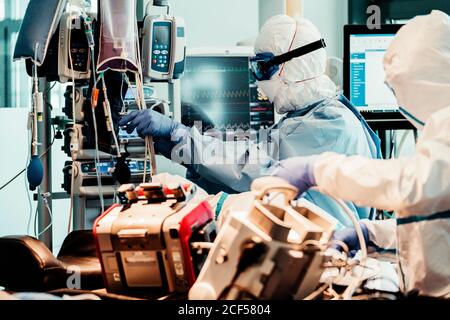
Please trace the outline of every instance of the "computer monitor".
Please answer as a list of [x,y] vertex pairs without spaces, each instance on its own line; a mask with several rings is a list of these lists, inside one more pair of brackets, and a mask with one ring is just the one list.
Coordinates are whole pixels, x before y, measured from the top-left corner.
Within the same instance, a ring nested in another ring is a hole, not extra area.
[[250,129],[255,130],[273,125],[274,121],[274,109],[272,104],[263,96],[258,93],[256,81],[250,71],[249,64],[249,57],[253,55],[253,49],[246,47],[238,47],[230,49],[200,49],[188,51],[184,76],[181,79],[181,122],[188,126],[193,126],[195,122],[201,121],[203,130],[214,128],[222,131],[240,129],[246,131]]
[[380,29],[368,29],[366,25],[344,25],[344,95],[351,101],[353,105],[359,109],[370,125],[374,130],[411,129],[414,128],[399,111],[399,107],[396,99],[393,93],[385,83],[385,73],[383,65],[383,59],[386,52],[398,31],[403,26],[399,24],[392,24],[388,25],[382,25]]
[[386,52],[401,25],[389,25],[377,30],[370,30],[365,26],[345,26],[345,35],[346,49],[344,60],[344,67],[347,75],[344,80],[345,84],[344,89],[346,95],[353,104],[362,111],[374,111],[378,112],[393,111],[398,111],[398,105],[395,96],[385,83],[385,74],[383,66],[383,59]]

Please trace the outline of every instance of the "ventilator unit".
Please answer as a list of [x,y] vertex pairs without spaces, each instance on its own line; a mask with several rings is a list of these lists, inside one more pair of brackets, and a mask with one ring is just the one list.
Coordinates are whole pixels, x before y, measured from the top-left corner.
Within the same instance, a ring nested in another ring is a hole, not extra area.
[[229,299],[233,300],[250,299],[301,299],[313,291],[319,283],[320,277],[323,270],[324,250],[336,226],[336,221],[321,209],[305,200],[301,200],[296,203],[291,202],[297,195],[298,190],[283,180],[273,177],[256,179],[252,186],[253,198],[247,207],[243,204],[232,205],[229,212],[223,212],[227,217],[220,230],[214,245],[196,282],[189,292],[189,299]]

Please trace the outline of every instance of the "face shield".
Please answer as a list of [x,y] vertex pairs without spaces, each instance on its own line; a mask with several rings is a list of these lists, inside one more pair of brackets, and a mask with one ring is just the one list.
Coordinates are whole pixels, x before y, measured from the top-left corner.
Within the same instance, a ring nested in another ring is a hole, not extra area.
[[323,48],[326,48],[326,44],[324,38],[280,55],[276,56],[271,53],[262,53],[258,54],[250,59],[250,67],[255,79],[259,81],[263,81],[270,80],[272,76],[278,72],[281,65],[293,59],[310,53]]

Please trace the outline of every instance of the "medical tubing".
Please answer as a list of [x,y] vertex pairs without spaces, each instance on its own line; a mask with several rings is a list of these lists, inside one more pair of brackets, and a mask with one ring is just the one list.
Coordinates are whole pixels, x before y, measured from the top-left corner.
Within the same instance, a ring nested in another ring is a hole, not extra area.
[[33,118],[32,135],[32,139],[31,148],[32,156],[34,156],[38,155],[38,151],[37,146],[38,142],[37,121],[37,102],[39,90],[38,72],[37,67],[37,52],[39,47],[39,43],[36,43],[35,50],[35,59],[33,67],[34,72],[33,77],[34,84],[33,103]]
[[[95,107],[93,103],[93,96],[94,92],[97,88],[98,81],[97,76],[95,65],[95,51],[94,47],[90,46],[89,51],[90,51],[92,67],[92,74],[94,82],[94,85],[92,89],[90,103],[91,101],[91,106],[93,122],[94,131],[95,149],[95,154],[96,176],[98,188],[101,207],[103,212],[105,211],[104,198],[101,180],[98,168],[100,161],[98,142],[98,135],[97,124],[96,120]],[[89,43],[89,38],[87,38],[87,39]],[[72,175],[73,177],[73,171]],[[72,169],[73,170],[73,166]]]
[[[147,153],[145,158],[147,162],[147,157],[151,158],[150,159],[151,167],[151,171],[150,176],[152,176],[156,175],[156,160],[154,147],[153,138],[154,137],[148,136],[146,138],[145,136],[146,146],[146,153]],[[143,85],[140,77],[141,76],[137,77],[137,85],[139,82],[138,88],[138,92],[141,96],[140,100],[142,105],[141,106],[142,109],[146,109],[145,99],[143,89]],[[145,165],[146,167],[146,163],[145,161]]]
[[74,194],[74,178],[75,174],[74,170],[75,167],[72,162],[71,169],[71,177],[70,196],[70,202],[69,213],[68,230],[67,228],[68,235],[71,231],[73,215],[73,206],[74,200],[73,202]]
[[107,125],[107,127],[110,131],[112,133],[114,142],[117,152],[117,157],[121,157],[119,144],[118,141],[117,136],[115,132],[114,125],[112,118],[112,114],[110,104],[107,93],[106,82],[104,78],[104,75],[102,73],[101,81],[102,79],[104,98],[104,105],[103,103],[104,108]]
[[143,183],[146,183],[147,169],[148,153],[148,141],[149,140],[145,139],[145,145],[144,162],[144,166],[143,179]]
[[[348,216],[354,225],[361,249],[361,258],[360,265],[364,268],[366,263],[367,257],[367,248],[362,229],[360,225],[346,204],[340,199],[334,196],[327,193],[318,186],[317,190],[322,193],[327,195],[337,202]],[[361,281],[362,276],[364,271],[362,271],[360,275],[351,283],[345,291],[343,295],[343,300],[350,300],[352,295],[354,291]]]
[[[146,167],[147,163],[147,158],[150,157],[151,168],[151,172],[150,176],[156,175],[157,171],[156,166],[156,160],[153,139],[151,136],[147,136],[146,138],[145,136],[146,146],[146,153],[144,166],[145,165]],[[141,76],[142,74],[142,70],[140,66],[139,69],[139,74],[136,75],[136,85],[137,87],[140,104],[140,108],[141,110],[146,109],[144,93],[142,80]],[[140,59],[140,54],[138,58],[139,65],[141,64]],[[144,181],[146,177],[144,173]]]
[[[133,86],[125,72],[123,75],[127,84],[128,84],[129,90],[131,91],[132,95],[135,100],[139,110],[142,110],[142,106],[141,104],[138,86],[138,81],[136,81],[136,88],[138,91],[136,94],[133,90]],[[147,170],[148,144],[148,140],[144,138],[145,144],[144,162],[143,183],[147,182],[146,181]],[[138,74],[135,74],[136,80],[138,79]]]
[[102,208],[102,212],[105,212],[104,199],[102,185],[100,176],[99,171],[99,167],[100,159],[99,154],[98,139],[98,135],[96,119],[95,110],[92,104],[93,127],[94,126],[95,153],[96,173],[97,182],[98,186],[99,193],[101,206]]
[[402,150],[405,142],[406,142],[406,137],[407,139],[409,131],[405,131],[402,136],[398,145],[395,150],[395,158],[397,158],[399,157]]
[[39,189],[38,195],[39,194],[40,194],[42,198],[44,204],[47,210],[50,217],[50,222],[38,235],[37,233],[37,238],[38,238],[44,234],[52,227],[53,223],[53,217],[52,212],[49,206],[47,198],[51,195],[49,193],[45,194],[41,194]]
[[[71,41],[72,29],[70,28],[68,43],[69,43],[69,59],[71,71],[72,83],[72,116],[74,124],[75,126],[76,121],[75,117],[76,113],[75,94],[76,96],[75,83],[75,77],[73,67],[73,61],[71,53],[72,51],[71,45]],[[74,189],[73,191],[74,185],[74,166],[72,161],[71,172],[71,188],[70,195],[69,216],[68,229],[68,233],[70,233],[71,225],[71,221],[73,217],[73,207]],[[72,17],[72,8],[71,6],[70,13],[70,17]],[[90,49],[88,50],[91,50],[91,46]]]
[[330,197],[338,203],[350,219],[355,228],[355,230],[357,234],[362,253],[361,264],[365,264],[365,263],[367,259],[367,248],[362,229],[359,223],[346,204],[340,199],[332,195],[331,195],[320,188],[313,188],[320,192]]
[[[33,212],[30,194],[28,189],[28,185],[27,176],[25,175],[24,177],[25,189],[27,196],[28,203],[29,207],[27,226],[27,234],[30,235],[30,229]],[[21,172],[25,171],[30,160],[31,156],[31,149],[29,145],[27,144],[28,153],[24,171]],[[30,134],[30,130],[27,130],[28,138],[27,142],[30,142],[31,135]],[[20,176],[20,172],[16,177]],[[10,181],[12,181],[16,178],[12,178],[14,179]]]

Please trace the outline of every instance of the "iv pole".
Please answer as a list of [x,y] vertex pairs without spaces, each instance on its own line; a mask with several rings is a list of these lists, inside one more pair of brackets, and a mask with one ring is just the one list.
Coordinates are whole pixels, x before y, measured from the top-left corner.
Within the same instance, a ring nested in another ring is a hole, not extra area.
[[[39,78],[39,91],[43,93],[43,104],[42,113],[38,114],[37,121],[38,150],[38,154],[48,153],[45,156],[41,158],[44,173],[42,182],[39,189],[40,193],[38,196],[38,234],[42,233],[46,228],[49,228],[41,235],[39,236],[39,240],[43,241],[48,248],[52,249],[52,235],[53,227],[48,227],[52,222],[49,210],[52,211],[52,201],[51,197],[52,191],[52,152],[51,148],[52,136],[51,127],[52,123],[51,116],[51,112],[48,101],[50,101],[51,96],[49,82],[44,78]],[[46,198],[47,206],[44,202],[44,196]]]

